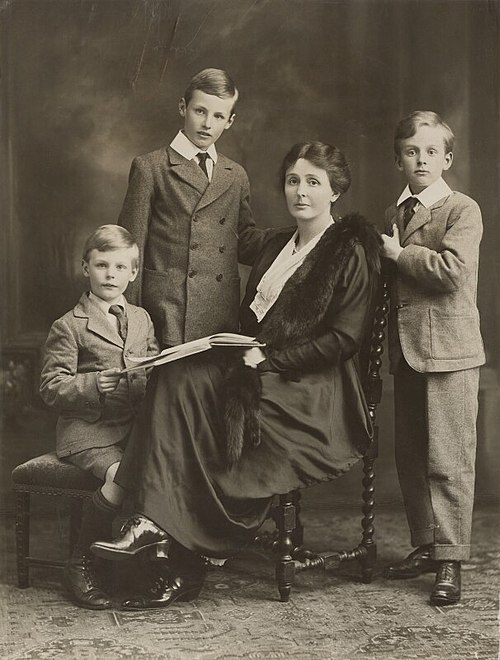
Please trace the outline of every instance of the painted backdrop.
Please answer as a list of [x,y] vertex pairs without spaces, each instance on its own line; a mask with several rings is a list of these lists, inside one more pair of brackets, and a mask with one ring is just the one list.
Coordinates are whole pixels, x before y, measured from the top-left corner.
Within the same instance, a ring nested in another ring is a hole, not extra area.
[[[2,257],[0,261],[1,332],[5,356],[35,355],[53,320],[75,304],[81,290],[80,255],[83,238],[98,225],[116,221],[125,191],[131,158],[168,143],[181,125],[176,106],[191,75],[208,66],[228,69],[242,92],[235,124],[218,143],[222,151],[245,166],[250,176],[256,221],[263,226],[288,222],[276,174],[283,155],[295,141],[317,139],[337,144],[347,155],[353,171],[353,186],[341,203],[341,210],[359,210],[381,226],[384,208],[397,197],[403,184],[393,162],[392,135],[397,119],[415,109],[432,109],[443,115],[458,136],[454,165],[447,178],[451,186],[473,196],[483,208],[485,231],[482,248],[479,301],[489,361],[482,384],[482,488],[497,489],[491,467],[499,458],[497,430],[500,309],[498,256],[499,250],[499,3],[491,0],[378,0],[45,0],[2,0],[1,163]],[[382,413],[390,436],[390,405]]]

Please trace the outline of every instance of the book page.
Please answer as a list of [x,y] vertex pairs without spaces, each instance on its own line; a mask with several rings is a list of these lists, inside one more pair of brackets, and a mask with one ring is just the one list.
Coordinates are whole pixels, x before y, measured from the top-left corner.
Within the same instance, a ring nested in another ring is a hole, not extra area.
[[157,366],[201,352],[211,349],[213,347],[262,347],[266,345],[261,343],[253,337],[242,335],[235,333],[218,333],[163,350],[159,355],[142,357],[129,357],[129,359],[135,365],[124,369],[119,373],[124,374],[137,369],[146,368]]

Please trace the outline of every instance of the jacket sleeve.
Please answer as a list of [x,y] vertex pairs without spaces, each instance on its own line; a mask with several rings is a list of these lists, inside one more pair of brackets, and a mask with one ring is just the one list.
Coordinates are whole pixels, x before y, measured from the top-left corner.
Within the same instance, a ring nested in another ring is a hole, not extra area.
[[476,264],[479,245],[482,235],[482,222],[480,208],[474,200],[469,200],[468,206],[457,208],[450,216],[447,228],[439,252],[420,245],[409,245],[404,247],[397,261],[397,268],[400,274],[412,281],[419,289],[423,289],[433,292],[452,292],[457,290],[472,271],[472,264]]
[[[153,356],[158,355],[160,351],[158,342],[155,336],[153,324],[149,315],[146,310],[144,310],[147,318],[148,327],[147,348],[147,356]],[[145,369],[147,378],[150,377],[154,367],[150,367]]]
[[356,245],[343,275],[338,296],[332,301],[325,317],[326,331],[316,338],[281,351],[270,351],[266,360],[258,365],[259,371],[298,372],[312,372],[320,370],[327,364],[333,365],[341,363],[359,351],[364,336],[369,314],[372,309],[372,299],[374,292],[374,284],[367,265],[364,249],[361,245]]
[[242,179],[240,197],[239,215],[238,224],[238,261],[244,265],[252,266],[256,258],[263,246],[270,230],[266,230],[256,227],[251,208],[250,201],[250,186],[246,173],[242,171]]
[[118,223],[130,232],[139,246],[140,259],[139,266],[139,272],[135,281],[130,283],[127,289],[127,300],[133,304],[140,306],[142,297],[142,287],[144,260],[144,251],[147,239],[154,185],[151,169],[148,164],[141,157],[137,157],[133,160],[130,171],[128,186],[122,209],[119,216]]
[[44,356],[40,381],[40,394],[45,403],[58,409],[80,409],[101,406],[100,394],[97,387],[97,372],[77,373],[78,363],[78,347],[76,339],[64,319],[58,319],[52,326],[45,345]]
[[147,356],[153,356],[159,354],[159,344],[155,336],[153,324],[150,317],[146,311],[148,326],[147,349]]

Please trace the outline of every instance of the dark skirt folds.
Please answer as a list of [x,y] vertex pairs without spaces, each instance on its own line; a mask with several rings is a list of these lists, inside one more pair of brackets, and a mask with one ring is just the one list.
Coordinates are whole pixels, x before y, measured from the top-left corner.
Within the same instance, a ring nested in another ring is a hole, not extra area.
[[225,436],[222,421],[223,360],[216,349],[155,368],[148,387],[146,399],[135,425],[116,479],[122,486],[134,490],[137,510],[151,519],[187,548],[205,555],[222,558],[230,556],[251,540],[267,515],[274,495],[334,478],[348,470],[366,451],[372,436],[371,423],[353,360],[318,373],[302,376],[299,382],[287,381],[275,372],[262,372],[261,421],[261,441],[258,446],[245,448],[241,460],[231,469],[227,468]]

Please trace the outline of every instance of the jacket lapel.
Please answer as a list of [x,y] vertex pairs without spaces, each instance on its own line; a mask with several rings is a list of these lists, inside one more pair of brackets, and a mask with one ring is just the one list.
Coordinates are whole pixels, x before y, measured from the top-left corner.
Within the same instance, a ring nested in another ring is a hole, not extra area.
[[234,174],[231,162],[222,155],[219,154],[217,162],[214,166],[212,180],[205,190],[198,204],[197,208],[198,210],[209,205],[223,194],[230,186],[234,179]]
[[117,332],[106,319],[104,314],[88,297],[86,293],[84,293],[75,307],[73,311],[75,317],[83,318],[87,318],[87,329],[91,332],[120,347],[124,345],[123,341]]
[[421,227],[426,224],[431,220],[431,210],[421,205],[419,207],[410,220],[405,230],[403,227],[402,213],[398,213],[398,223],[401,230],[402,228],[401,239],[401,245],[404,247],[409,237]]
[[208,186],[207,178],[199,166],[192,160],[188,160],[182,156],[169,146],[167,150],[171,168],[171,171],[181,179],[194,188],[202,195],[204,193]]
[[433,212],[441,207],[445,202],[448,196],[446,196],[428,208],[420,205],[408,224],[405,231],[404,229],[401,233],[402,223],[402,210],[398,215],[398,225],[400,228],[401,243],[402,247],[406,247],[409,237],[419,229],[431,221]]
[[136,308],[131,306],[130,304],[126,303],[126,308],[128,324],[128,328],[126,340],[125,345],[128,346],[133,344],[140,333],[142,329],[142,324],[140,321],[142,315],[140,313]]

